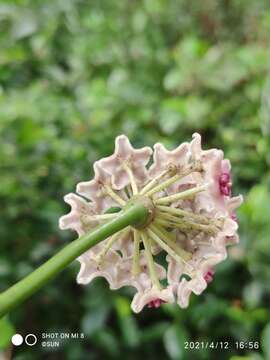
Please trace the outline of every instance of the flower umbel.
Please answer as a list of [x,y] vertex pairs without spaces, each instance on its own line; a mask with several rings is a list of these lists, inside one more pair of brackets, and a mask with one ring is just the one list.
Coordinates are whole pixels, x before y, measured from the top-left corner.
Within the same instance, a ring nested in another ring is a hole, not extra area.
[[[103,276],[109,283],[111,289],[117,289],[123,286],[134,286],[137,290],[131,305],[134,312],[139,312],[146,305],[150,308],[157,308],[163,303],[172,303],[176,301],[182,307],[187,307],[191,293],[201,294],[214,277],[214,266],[227,258],[227,245],[238,242],[237,231],[238,227],[235,211],[242,202],[242,196],[231,197],[232,183],[229,160],[223,158],[223,151],[215,149],[202,150],[200,134],[195,133],[191,142],[182,144],[174,150],[170,151],[160,144],[154,145],[153,164],[147,167],[153,152],[150,148],[134,149],[126,136],[122,135],[116,138],[115,151],[113,155],[98,161],[94,164],[95,175],[93,180],[77,184],[77,193],[83,197],[73,194],[66,195],[65,200],[71,207],[70,213],[60,218],[59,224],[61,229],[74,229],[80,237],[96,226],[118,216],[118,212],[110,212],[115,208],[119,210],[139,197],[151,206],[152,215],[149,222],[138,227],[129,226],[93,247],[78,258],[81,266],[77,279],[77,283],[86,284],[96,277]],[[157,254],[160,258],[164,254],[167,264],[166,268],[158,263]]]

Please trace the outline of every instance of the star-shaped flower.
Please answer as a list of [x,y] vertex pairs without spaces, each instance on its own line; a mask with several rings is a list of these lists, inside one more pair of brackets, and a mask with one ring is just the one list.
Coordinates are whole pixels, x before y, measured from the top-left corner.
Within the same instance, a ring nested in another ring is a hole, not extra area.
[[134,149],[130,143],[128,137],[121,135],[116,138],[115,145],[115,150],[114,154],[104,159],[100,160],[100,164],[103,169],[109,173],[112,177],[112,185],[116,190],[122,189],[129,184],[134,188],[138,184],[142,184],[146,181],[148,176],[146,166],[150,159],[152,152],[151,148],[147,147],[143,147],[142,149]]

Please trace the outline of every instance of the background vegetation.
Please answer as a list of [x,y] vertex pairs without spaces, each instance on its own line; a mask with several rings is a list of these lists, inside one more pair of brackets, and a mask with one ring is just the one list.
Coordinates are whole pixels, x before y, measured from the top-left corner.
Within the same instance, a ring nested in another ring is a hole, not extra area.
[[[13,311],[9,318],[0,321],[0,345],[7,359],[11,351],[9,337],[15,331],[24,334],[32,333],[40,335],[44,332],[81,332],[86,335],[84,340],[62,341],[59,348],[42,348],[40,343],[33,348],[22,346],[12,350],[14,360],[49,359],[174,359],[203,359],[258,360],[270,358],[270,221],[269,167],[270,163],[270,79],[269,75],[270,5],[268,0],[206,0],[202,2],[186,0],[87,1],[79,0],[25,0],[9,1],[0,1],[0,277],[0,290],[4,290],[36,267],[75,237],[71,233],[58,231],[58,218],[69,210],[62,200],[63,194],[75,190],[75,184],[92,176],[91,166],[94,161],[112,152],[116,134],[128,134],[135,146],[152,145],[159,140],[171,148],[190,138],[193,131],[202,133],[205,147],[221,147],[233,163],[234,193],[244,193],[245,203],[238,212],[242,244],[230,250],[230,259],[219,266],[214,281],[202,297],[193,296],[190,307],[185,311],[176,306],[164,305],[158,310],[145,310],[136,316],[129,311],[131,289],[111,292],[103,278],[86,287],[78,286],[74,280],[79,267],[77,261],[23,306]],[[209,350],[186,351],[183,346],[185,340],[202,341],[230,341],[230,349],[225,351]],[[240,340],[261,342],[259,351],[236,350],[233,343]]]

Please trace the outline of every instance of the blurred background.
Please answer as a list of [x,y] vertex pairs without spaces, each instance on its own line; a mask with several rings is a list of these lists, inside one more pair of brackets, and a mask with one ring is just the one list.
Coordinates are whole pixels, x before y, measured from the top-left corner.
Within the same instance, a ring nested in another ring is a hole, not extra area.
[[[0,291],[4,290],[27,274],[76,237],[73,233],[58,230],[58,218],[70,210],[63,201],[63,195],[74,190],[76,182],[92,178],[92,162],[113,152],[115,136],[123,133],[129,136],[134,146],[152,145],[159,140],[170,149],[189,139],[194,131],[202,133],[204,148],[221,147],[233,165],[234,193],[242,193],[246,200],[238,212],[241,240],[240,246],[230,248],[230,258],[218,266],[214,281],[200,297],[192,296],[191,305],[185,311],[174,305],[164,305],[158,310],[145,310],[138,315],[132,314],[130,308],[132,289],[126,288],[119,291],[110,291],[104,279],[97,279],[85,288],[74,283],[80,264],[75,262],[22,306],[0,321],[0,346],[3,359],[27,360],[36,359],[155,359],[206,359],[255,360],[270,359],[270,224],[269,220],[270,208],[270,74],[270,4],[268,0],[206,0],[202,2],[186,0],[137,0],[131,1],[35,0],[0,1]],[[9,337],[16,332],[26,336],[29,332],[40,336],[43,332],[76,332],[85,334],[83,339],[61,341],[59,347],[23,346],[12,348]],[[229,350],[184,350],[184,341],[229,341]],[[234,341],[260,341],[260,350],[235,350]]]

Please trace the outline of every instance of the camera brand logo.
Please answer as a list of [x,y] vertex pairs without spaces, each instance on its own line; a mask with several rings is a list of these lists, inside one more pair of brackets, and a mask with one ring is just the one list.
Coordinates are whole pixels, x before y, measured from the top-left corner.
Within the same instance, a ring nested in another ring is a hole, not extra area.
[[36,335],[32,334],[27,334],[24,339],[23,336],[20,334],[14,334],[12,337],[11,341],[13,345],[18,346],[22,345],[24,340],[26,345],[30,346],[34,346],[37,342],[37,338]]

